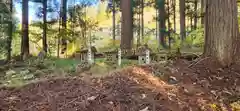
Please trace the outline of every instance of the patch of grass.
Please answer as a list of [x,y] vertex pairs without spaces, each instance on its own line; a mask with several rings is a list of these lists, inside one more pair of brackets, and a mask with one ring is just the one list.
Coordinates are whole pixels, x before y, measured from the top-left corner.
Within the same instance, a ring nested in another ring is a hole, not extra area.
[[[57,73],[59,72],[63,72],[63,76],[64,75],[75,74],[76,68],[77,65],[81,63],[80,61],[73,59],[68,59],[48,58],[44,59],[46,60],[41,61],[35,58],[32,58],[28,60],[23,63],[26,64],[20,67],[12,67],[11,70],[5,71],[3,75],[0,79],[2,85],[17,87],[24,85],[32,81],[34,81],[40,78],[45,77],[52,76],[50,75],[57,76],[62,76],[62,73]],[[105,58],[98,58],[100,59],[95,59],[95,64],[87,71],[95,75],[93,76],[97,76],[101,77],[106,75],[110,72],[119,68],[121,68],[132,65],[137,64],[137,61],[135,60],[122,59],[122,65],[118,67],[117,61],[113,61],[115,62],[114,64],[108,63],[106,62]]]
[[4,80],[1,80],[3,85],[7,86],[18,87],[24,85],[30,81],[35,79],[35,77],[36,77],[34,73],[32,73],[27,69],[13,69],[15,70],[10,70],[6,71],[6,73],[3,79]]
[[122,59],[122,67],[131,66],[129,65],[134,65],[138,64],[138,60],[132,60],[126,59]]
[[80,63],[80,61],[73,59],[55,59],[57,60],[53,61],[54,62],[56,67],[58,68],[62,68],[70,66],[75,66]]
[[107,64],[103,63],[98,63],[100,64],[96,63],[98,64],[93,65],[89,71],[90,72],[94,75],[93,76],[101,77],[107,75],[111,70],[115,70],[113,68],[108,66]]

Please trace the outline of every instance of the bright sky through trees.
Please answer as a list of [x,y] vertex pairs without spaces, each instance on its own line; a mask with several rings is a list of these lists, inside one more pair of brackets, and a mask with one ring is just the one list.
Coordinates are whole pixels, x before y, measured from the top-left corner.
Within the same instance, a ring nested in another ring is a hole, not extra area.
[[[29,2],[29,22],[34,21],[42,20],[42,19],[38,17],[36,13],[38,12],[40,6],[41,8],[42,6],[42,4],[40,3]],[[79,4],[88,3],[90,3],[92,5],[97,5],[99,1],[100,0],[68,0],[68,7],[71,6]],[[20,0],[14,0],[14,6],[16,7],[16,11],[15,15],[21,23],[22,14],[21,9],[22,9],[21,4],[19,1]],[[61,0],[48,0],[52,7],[57,7],[57,11],[59,11],[60,4]],[[48,20],[52,18],[57,18],[59,17],[58,12],[53,12],[55,13],[48,13]],[[28,1],[32,1],[34,0],[30,0]]]

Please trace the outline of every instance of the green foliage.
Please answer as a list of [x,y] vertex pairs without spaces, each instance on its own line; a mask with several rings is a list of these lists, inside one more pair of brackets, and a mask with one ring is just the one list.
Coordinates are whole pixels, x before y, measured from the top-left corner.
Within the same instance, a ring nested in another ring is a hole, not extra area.
[[20,55],[21,47],[21,37],[20,32],[19,34],[17,30],[16,32],[13,33],[12,42],[12,56],[15,56]]
[[1,52],[0,57],[1,59],[5,59],[4,58],[7,52],[7,47],[8,33],[7,35],[8,31],[7,28],[8,30],[8,26],[6,25],[0,24],[0,54]]
[[[106,45],[105,45],[102,47],[98,48],[99,52],[111,51],[116,50],[119,48],[120,48],[120,42],[122,41],[118,40],[115,40],[115,41],[107,39],[104,40],[104,41]],[[116,42],[115,43],[115,44],[112,43]]]
[[157,51],[159,47],[158,42],[158,40],[153,40],[153,36],[151,35],[145,35],[143,41],[142,45],[143,44],[148,44],[148,45],[153,51]]
[[176,33],[171,33],[172,41],[172,49],[176,49],[181,47],[181,42],[180,35]]
[[203,47],[204,43],[204,34],[203,36],[204,29],[203,28],[199,28],[195,30],[191,32],[190,32],[186,39],[185,43],[187,46],[198,47]]
[[81,62],[73,59],[55,59],[55,64],[57,65],[54,65],[58,68],[63,68],[67,66],[72,67],[70,66],[75,66]]
[[125,67],[138,64],[138,61],[137,60],[133,60],[123,59],[122,62],[122,67]]
[[[38,80],[40,78],[48,76],[69,76],[69,74],[75,76],[77,76],[76,69],[77,65],[81,63],[82,62],[72,59],[66,59],[50,58],[50,57],[45,59],[41,61],[36,57],[32,57],[27,59],[24,63],[20,63],[23,65],[19,65],[22,67],[12,67],[12,68],[5,71],[5,74],[3,78],[0,78],[1,83],[4,85],[16,87],[24,85],[32,81]],[[115,68],[121,68],[126,67],[130,65],[134,65],[138,63],[138,61],[134,60],[122,59],[122,66],[118,67],[117,64],[107,64],[104,59],[96,59],[94,65],[88,70],[89,72],[94,74],[94,76],[102,76],[108,74],[108,72],[117,69]]]
[[4,33],[4,35],[0,37],[0,54],[1,52],[0,57],[2,60],[5,56],[7,52],[7,37]]
[[189,33],[184,41],[182,42],[180,38],[180,35],[175,33],[172,33],[171,36],[173,40],[172,39],[173,44],[172,42],[172,47],[173,49],[186,47],[190,48],[193,47],[203,48],[204,42],[204,38],[203,33],[204,29],[203,28],[199,28]]
[[24,85],[25,83],[26,85],[26,81],[29,81],[34,79],[35,77],[35,75],[27,68],[28,69],[22,68],[18,68],[20,69],[10,69],[5,72],[4,81],[3,80],[4,85],[13,86],[15,87]]

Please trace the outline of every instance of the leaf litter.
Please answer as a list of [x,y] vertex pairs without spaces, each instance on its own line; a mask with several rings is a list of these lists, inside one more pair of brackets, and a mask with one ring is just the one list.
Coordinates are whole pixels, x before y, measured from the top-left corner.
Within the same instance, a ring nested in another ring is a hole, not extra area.
[[194,64],[183,60],[178,60],[172,65],[164,67],[157,64],[137,66],[134,66],[113,72],[111,75],[104,77],[90,77],[87,81],[80,77],[72,77],[52,78],[29,84],[19,88],[14,88],[4,87],[0,89],[0,111],[81,111],[207,111],[219,108],[231,111],[240,111],[236,108],[234,109],[231,103],[237,104],[240,99],[240,95],[239,88],[240,84],[239,75],[240,71],[236,65],[229,68],[222,68],[209,59],[205,59]]

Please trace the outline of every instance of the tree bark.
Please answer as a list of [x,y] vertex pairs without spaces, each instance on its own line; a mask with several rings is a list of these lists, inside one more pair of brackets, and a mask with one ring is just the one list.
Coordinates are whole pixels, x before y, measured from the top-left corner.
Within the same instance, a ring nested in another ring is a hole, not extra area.
[[185,0],[181,0],[179,1],[180,11],[180,34],[182,41],[186,38],[186,33],[185,18]]
[[197,13],[198,4],[198,0],[195,0],[194,3],[194,28],[196,31],[197,27],[197,22],[198,18]]
[[158,23],[160,31],[159,34],[159,39],[161,44],[163,48],[166,48],[165,36],[166,34],[166,15],[165,4],[165,0],[159,0],[158,3],[158,8],[159,12],[158,10],[159,14],[159,25]]
[[237,2],[234,0],[206,0],[206,5],[205,26],[205,43],[204,54],[205,56],[209,56],[215,58],[224,66],[228,66],[235,62],[239,59],[239,52],[240,54],[239,46],[240,48],[239,39],[238,23],[237,12]]
[[[62,4],[61,8],[62,6],[61,11],[62,26],[63,29],[66,33],[67,25],[67,0],[61,0],[61,6]],[[67,40],[64,38],[61,39],[62,44],[62,48],[61,53],[64,54],[67,49]]]
[[59,32],[57,39],[57,58],[61,57],[60,56],[60,40],[61,42],[60,38],[61,24],[61,15],[59,15],[59,19],[58,23],[59,21],[58,26],[58,34]]
[[157,0],[155,1],[156,13],[155,11],[156,20],[156,25],[155,23],[156,27],[156,34],[155,32],[156,36],[155,34],[156,40],[158,40],[158,44],[158,48],[160,48],[161,44],[159,39],[157,38],[159,38],[159,27],[158,23],[159,25],[158,21],[159,23],[159,18],[158,13],[159,15],[158,10],[158,6],[157,2],[158,4]]
[[43,49],[47,54],[47,0],[43,0],[43,40],[42,38],[43,42],[42,40]]
[[189,17],[190,25],[190,30],[194,30],[195,28],[195,27],[193,23],[194,16],[190,15]]
[[134,8],[136,8],[136,12],[134,13],[137,15],[136,22],[135,21],[137,28],[137,47],[141,46],[140,45],[141,31],[141,12],[140,14],[141,10],[141,6],[140,8],[141,2],[141,0],[137,0],[136,3],[137,6]]
[[176,31],[176,0],[172,0],[173,14],[173,19],[174,31]]
[[204,14],[205,16],[204,12],[205,8],[204,10],[205,6],[205,0],[201,0],[201,25],[204,26]]
[[133,44],[133,19],[132,4],[132,0],[121,0],[122,19],[121,40],[121,48],[124,49],[131,49]]
[[113,45],[115,45],[116,35],[115,31],[116,33],[115,29],[116,31],[116,6],[115,2],[116,4],[115,0],[112,0],[113,9],[112,12],[112,16],[113,22],[112,20],[113,24],[112,23],[113,27],[112,31],[113,37]]
[[140,42],[143,41],[144,37],[144,6],[145,8],[144,4],[145,4],[144,0],[142,0],[141,3],[141,31],[142,35],[141,33],[141,38]]
[[8,50],[7,57],[7,61],[10,61],[11,59],[12,44],[12,40],[13,30],[13,15],[12,17],[13,13],[12,15],[13,11],[13,0],[10,0],[10,8],[11,16],[11,20],[8,25],[9,29],[8,30],[8,35],[9,35],[7,43]]
[[168,8],[167,12],[168,16],[167,20],[168,26],[168,33],[167,31],[168,37],[168,48],[171,49],[171,32],[170,34],[171,28],[171,24],[170,20],[171,22],[170,18],[171,20],[170,15],[170,8],[171,4],[170,6],[170,0],[167,0],[167,10]]
[[28,18],[29,14],[28,13],[28,0],[23,0],[22,5],[22,34],[21,49],[21,59],[24,60],[26,56],[27,57],[29,54],[29,27],[28,23],[29,25]]

